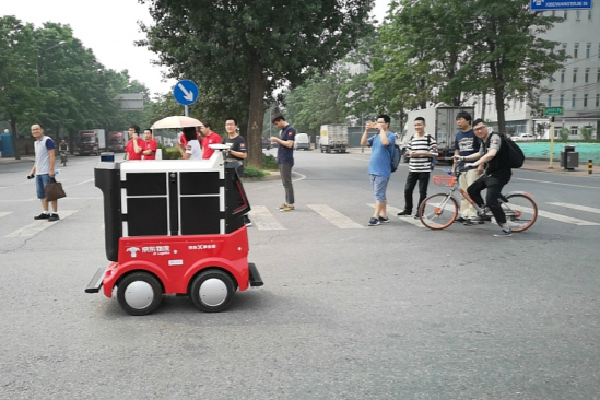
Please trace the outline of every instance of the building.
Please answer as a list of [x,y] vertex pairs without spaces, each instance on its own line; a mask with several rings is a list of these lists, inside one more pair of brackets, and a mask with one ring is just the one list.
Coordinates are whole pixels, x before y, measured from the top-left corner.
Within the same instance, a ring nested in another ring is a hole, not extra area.
[[[564,51],[570,58],[564,63],[564,67],[547,78],[542,85],[548,92],[533,93],[533,101],[542,106],[548,107],[563,106],[564,115],[555,117],[555,138],[559,138],[561,129],[565,127],[569,130],[571,139],[578,137],[580,127],[595,127],[592,137],[597,139],[600,128],[600,5],[593,1],[591,10],[544,11],[565,18],[564,22],[555,24],[551,30],[543,34],[543,37],[561,44],[557,51]],[[521,101],[510,101],[506,113],[506,124],[507,132],[513,135],[527,132],[545,138],[549,138],[550,118],[543,116],[529,106],[526,98]],[[488,95],[485,100],[479,97],[471,101],[475,106],[475,116],[483,116],[493,125],[497,120],[493,95]]]

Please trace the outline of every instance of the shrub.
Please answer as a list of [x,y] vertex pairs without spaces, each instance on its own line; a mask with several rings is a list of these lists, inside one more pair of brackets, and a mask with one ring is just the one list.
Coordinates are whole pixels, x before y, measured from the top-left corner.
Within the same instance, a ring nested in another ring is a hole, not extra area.
[[562,129],[561,127],[560,134],[559,132],[561,138],[563,141],[567,141],[570,133],[569,129],[565,127],[563,127]]
[[181,158],[181,154],[179,150],[175,147],[171,147],[164,150],[163,151],[163,160],[177,160]]

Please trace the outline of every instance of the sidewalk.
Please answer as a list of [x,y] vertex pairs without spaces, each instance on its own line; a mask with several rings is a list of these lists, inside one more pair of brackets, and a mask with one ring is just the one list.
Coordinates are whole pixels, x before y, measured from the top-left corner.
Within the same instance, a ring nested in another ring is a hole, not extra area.
[[26,156],[21,156],[21,160],[15,160],[14,157],[0,157],[0,165],[18,163],[31,163],[35,162],[35,156],[33,155],[24,155]]

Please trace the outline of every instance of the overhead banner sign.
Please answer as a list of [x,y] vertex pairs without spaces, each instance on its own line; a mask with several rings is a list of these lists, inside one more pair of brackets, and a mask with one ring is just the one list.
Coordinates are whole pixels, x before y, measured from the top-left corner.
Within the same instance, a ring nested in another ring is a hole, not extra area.
[[530,0],[530,10],[533,11],[561,10],[580,9],[591,9],[592,4],[592,0],[562,0],[564,1],[556,0]]

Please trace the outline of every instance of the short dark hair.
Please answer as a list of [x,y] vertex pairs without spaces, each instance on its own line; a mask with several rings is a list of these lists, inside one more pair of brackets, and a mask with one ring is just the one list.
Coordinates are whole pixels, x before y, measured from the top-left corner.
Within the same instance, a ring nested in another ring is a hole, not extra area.
[[460,118],[467,120],[471,125],[472,117],[469,113],[465,112],[461,112],[457,114],[456,119],[457,120]]
[[139,134],[140,132],[140,127],[136,125],[132,125],[127,129],[134,129],[135,132]]
[[474,126],[478,125],[479,123],[483,123],[485,126],[485,121],[483,119],[479,118],[478,118],[474,120],[472,124]]
[[149,131],[152,135],[153,132],[151,128],[146,128],[145,127],[144,132],[147,131]]
[[229,120],[233,120],[236,127],[237,125],[238,127],[237,119],[232,117],[229,117],[225,119],[225,121]]
[[196,140],[198,139],[198,135],[195,127],[186,127],[184,128],[183,129],[183,133],[186,140],[187,141]]
[[[211,123],[209,120],[205,120],[201,121],[204,127],[207,128],[211,129],[212,128]],[[237,126],[237,123],[236,124]]]
[[273,123],[279,121],[285,121],[285,120],[284,116],[280,113],[276,114],[271,117],[271,122]]
[[420,120],[418,121],[422,121],[424,125],[426,124],[425,121],[426,120],[422,117],[417,117],[413,120],[415,121]]
[[384,119],[385,123],[390,124],[391,120],[389,116],[384,114],[382,114],[377,116],[377,119],[381,118]]
[[43,125],[42,124],[38,122],[34,122],[33,125],[37,125],[39,128],[43,130],[44,129],[45,129]]

